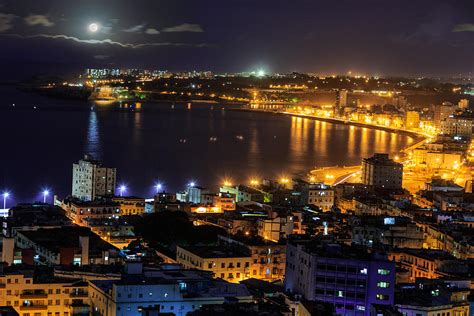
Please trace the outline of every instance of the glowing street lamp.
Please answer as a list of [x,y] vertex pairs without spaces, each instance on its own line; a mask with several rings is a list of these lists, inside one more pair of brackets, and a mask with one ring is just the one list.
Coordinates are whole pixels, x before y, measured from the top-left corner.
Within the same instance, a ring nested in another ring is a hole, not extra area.
[[125,191],[126,191],[126,187],[125,185],[121,185],[119,188],[120,195],[122,198]]
[[4,192],[3,195],[3,209],[6,209],[6,201],[9,196],[9,193],[8,192]]
[[156,191],[156,193],[159,193],[162,189],[162,184],[158,183],[155,185]]
[[47,189],[42,192],[43,196],[43,203],[47,203],[46,202],[47,197],[50,193]]
[[228,180],[225,180],[223,183],[224,186],[228,187],[232,186],[232,182]]
[[187,185],[190,187],[195,187],[196,185],[197,184],[193,181],[192,181]]

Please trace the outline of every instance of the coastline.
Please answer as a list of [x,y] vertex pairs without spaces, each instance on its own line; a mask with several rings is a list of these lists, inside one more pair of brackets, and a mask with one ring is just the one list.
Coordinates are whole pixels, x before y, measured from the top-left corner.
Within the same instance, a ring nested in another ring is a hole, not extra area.
[[[362,123],[358,122],[342,120],[343,119],[321,117],[295,113],[287,112],[282,112],[262,110],[258,109],[241,108],[229,109],[235,111],[242,111],[247,112],[262,113],[284,115],[305,118],[320,121],[336,124],[339,124],[353,126],[380,130],[392,133],[398,133],[403,134],[412,138],[416,141],[419,142],[426,140],[428,137],[424,134],[419,132],[382,126]],[[410,147],[414,145],[408,146]]]
[[[341,120],[343,119],[318,117],[309,115],[286,112],[271,111],[256,109],[240,108],[229,109],[235,111],[252,112],[257,113],[276,114],[304,118],[336,124],[340,124],[373,129],[385,131],[391,133],[399,133],[411,137],[415,143],[407,147],[400,150],[401,153],[405,153],[409,148],[415,148],[425,143],[428,136],[420,132],[410,131],[387,127],[356,122]],[[307,175],[311,177],[315,176],[316,174],[326,170],[339,169],[339,166],[319,167],[316,166],[308,171]],[[356,174],[352,171],[339,176],[335,181],[335,183],[343,183],[350,179],[351,176]],[[343,169],[361,168],[361,164],[357,166],[344,166]]]

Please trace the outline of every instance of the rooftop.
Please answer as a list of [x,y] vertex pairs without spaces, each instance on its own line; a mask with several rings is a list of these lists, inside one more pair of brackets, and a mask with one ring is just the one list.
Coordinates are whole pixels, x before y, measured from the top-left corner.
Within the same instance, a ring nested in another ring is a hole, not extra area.
[[202,258],[246,258],[251,255],[246,251],[237,247],[208,246],[179,246],[179,247],[196,255]]
[[77,226],[70,226],[72,227],[51,228],[47,229],[43,228],[33,231],[21,231],[20,233],[30,240],[39,245],[54,252],[58,252],[60,248],[65,248],[76,247],[80,248],[79,237],[88,236],[89,238],[89,249],[90,253],[98,253],[105,251],[118,250],[116,247],[103,240],[89,229],[89,228]]

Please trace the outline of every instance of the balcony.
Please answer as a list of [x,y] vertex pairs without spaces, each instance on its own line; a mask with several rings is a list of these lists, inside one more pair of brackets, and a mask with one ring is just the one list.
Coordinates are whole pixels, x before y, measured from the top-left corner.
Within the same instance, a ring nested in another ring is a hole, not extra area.
[[21,311],[34,310],[47,310],[47,306],[45,305],[23,305],[19,307]]
[[44,292],[31,292],[25,291],[21,293],[20,296],[21,299],[43,299],[48,297],[48,294]]
[[72,298],[86,298],[88,297],[88,293],[86,292],[71,292],[69,296]]

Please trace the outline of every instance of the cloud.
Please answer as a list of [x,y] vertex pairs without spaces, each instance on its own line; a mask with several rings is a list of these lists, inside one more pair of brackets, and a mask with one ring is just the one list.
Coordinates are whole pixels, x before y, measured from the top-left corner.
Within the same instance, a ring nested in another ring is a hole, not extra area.
[[156,30],[158,29],[153,28],[150,28],[146,29],[145,33],[151,35],[155,35],[160,34],[160,31]]
[[132,33],[138,33],[142,31],[142,30],[145,26],[145,24],[139,24],[141,25],[136,25],[129,28],[123,30],[123,32]]
[[194,44],[188,43],[164,42],[135,43],[126,43],[115,41],[108,39],[99,40],[95,39],[82,39],[75,37],[62,34],[53,35],[47,34],[22,35],[18,34],[5,34],[5,36],[15,37],[23,39],[38,38],[44,38],[56,40],[63,40],[72,41],[78,43],[88,44],[95,45],[107,45],[118,46],[118,47],[135,49],[147,47],[173,46],[176,47],[209,47],[212,46],[205,43]]
[[464,23],[466,24],[461,24],[455,25],[452,31],[455,32],[474,32],[474,23]]
[[4,32],[11,29],[13,25],[12,26],[12,21],[17,17],[13,14],[10,14],[0,13],[0,32]]
[[103,60],[108,59],[111,57],[108,55],[95,55],[94,58],[99,60]]
[[40,25],[46,27],[50,27],[54,25],[54,22],[51,21],[48,16],[42,15],[30,15],[26,17],[25,16],[24,20],[27,25],[33,26]]
[[191,24],[185,23],[183,24],[171,27],[165,28],[161,31],[164,32],[204,32],[204,31],[200,25],[196,24]]

